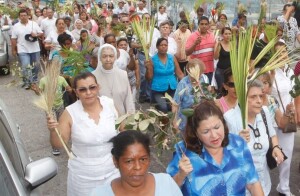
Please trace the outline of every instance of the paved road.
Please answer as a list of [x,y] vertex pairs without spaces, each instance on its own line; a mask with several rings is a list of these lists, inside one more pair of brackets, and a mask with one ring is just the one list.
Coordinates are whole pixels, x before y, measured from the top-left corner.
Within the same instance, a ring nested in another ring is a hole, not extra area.
[[[9,88],[5,87],[5,84],[12,80],[12,76],[0,76],[0,98],[4,100],[10,111],[13,117],[20,126],[22,131],[21,135],[32,159],[35,160],[45,157],[51,156],[55,159],[59,166],[59,174],[43,186],[43,195],[48,196],[62,196],[66,195],[67,165],[67,156],[64,152],[59,156],[55,158],[51,153],[51,148],[49,142],[49,134],[46,125],[45,114],[34,106],[33,107],[32,100],[37,97],[33,91],[27,90],[27,91],[19,87],[14,86]],[[291,176],[291,187],[292,191],[295,195],[300,196],[300,174],[298,169],[300,160],[300,132],[298,132],[296,136]],[[152,163],[150,171],[155,172],[161,172],[165,170],[164,165],[170,160],[171,152],[159,158],[152,156]],[[276,168],[271,174],[273,184],[278,183],[278,173]],[[275,186],[273,185],[271,195],[276,195]]]

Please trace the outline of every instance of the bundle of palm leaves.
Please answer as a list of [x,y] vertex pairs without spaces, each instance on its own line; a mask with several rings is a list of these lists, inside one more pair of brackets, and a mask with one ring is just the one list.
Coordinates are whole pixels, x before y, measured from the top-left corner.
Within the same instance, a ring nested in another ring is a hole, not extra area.
[[[233,76],[235,84],[235,88],[238,100],[240,106],[243,123],[243,128],[246,128],[247,124],[248,105],[247,100],[247,95],[248,89],[247,82],[255,79],[261,75],[265,73],[275,69],[291,63],[293,60],[293,58],[286,58],[280,55],[285,48],[281,48],[275,52],[267,63],[262,68],[258,69],[254,69],[256,64],[271,50],[272,50],[277,42],[277,38],[275,37],[269,41],[269,42],[254,60],[250,66],[250,59],[255,41],[256,36],[252,37],[253,31],[253,27],[251,27],[244,32],[243,31],[239,32],[239,41],[234,35],[230,45],[230,57]],[[249,70],[255,70],[253,73]]]

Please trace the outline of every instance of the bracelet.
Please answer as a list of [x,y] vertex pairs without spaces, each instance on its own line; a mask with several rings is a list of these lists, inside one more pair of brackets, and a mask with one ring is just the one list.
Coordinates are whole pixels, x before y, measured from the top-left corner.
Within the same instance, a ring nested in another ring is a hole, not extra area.
[[278,145],[276,145],[272,148],[272,152],[275,148],[277,148],[281,150],[283,149]]

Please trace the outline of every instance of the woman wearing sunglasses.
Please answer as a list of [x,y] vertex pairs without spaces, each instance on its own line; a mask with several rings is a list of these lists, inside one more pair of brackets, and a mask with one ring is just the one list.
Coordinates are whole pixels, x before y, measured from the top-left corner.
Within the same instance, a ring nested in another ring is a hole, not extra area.
[[252,158],[246,143],[241,137],[230,133],[227,127],[221,111],[212,101],[204,101],[195,108],[193,116],[189,117],[184,136],[184,140],[176,144],[173,159],[167,167],[167,171],[181,188],[183,195],[203,195],[207,196],[222,195],[244,195],[247,188],[253,196],[258,196],[263,195],[261,186],[259,182],[258,176],[253,163]]
[[[266,156],[267,152],[269,148],[269,138],[270,135],[272,142],[272,155],[276,160],[278,165],[284,161],[284,157],[282,153],[281,148],[278,143],[278,139],[271,120],[269,111],[267,107],[263,106],[263,85],[260,80],[256,79],[256,80],[248,82],[248,94],[247,92],[248,100],[248,125],[246,129],[243,129],[241,113],[240,107],[238,106],[226,112],[224,116],[230,132],[241,136],[247,143],[249,149],[251,153],[256,170],[259,176],[259,180],[261,184],[263,189],[264,195],[269,195],[271,188],[271,182],[269,170],[267,163]],[[269,133],[269,136],[268,136],[267,130]],[[249,192],[246,193],[249,195]]]
[[53,128],[58,128],[66,144],[71,140],[72,142],[72,150],[76,158],[68,160],[68,167],[67,196],[76,196],[89,195],[92,190],[97,186],[108,183],[115,178],[119,176],[119,172],[115,167],[110,152],[112,148],[112,144],[108,142],[113,136],[117,135],[117,131],[115,129],[115,122],[117,115],[114,105],[113,100],[104,96],[99,97],[98,94],[100,88],[95,77],[92,73],[86,72],[76,76],[74,80],[74,90],[78,98],[76,102],[66,108],[58,122],[49,116],[48,121],[48,127],[50,131],[50,141],[52,145],[57,148],[61,148],[62,146]]
[[229,110],[233,108],[237,105],[237,97],[235,89],[235,86],[232,75],[232,71],[231,68],[227,68],[224,72],[224,81],[223,86],[221,90],[222,96],[220,99],[216,99],[215,102],[216,104],[222,112],[224,114]]

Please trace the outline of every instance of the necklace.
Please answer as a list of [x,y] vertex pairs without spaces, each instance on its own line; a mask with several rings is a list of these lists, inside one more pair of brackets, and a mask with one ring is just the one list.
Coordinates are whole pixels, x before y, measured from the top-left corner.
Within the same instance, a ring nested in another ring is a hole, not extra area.
[[261,150],[263,146],[262,145],[260,142],[260,132],[258,128],[257,129],[257,125],[256,128],[252,127],[249,123],[248,126],[253,132],[255,138],[254,139],[255,141],[253,145],[254,150]]

